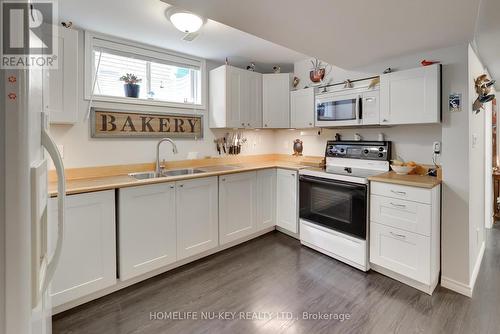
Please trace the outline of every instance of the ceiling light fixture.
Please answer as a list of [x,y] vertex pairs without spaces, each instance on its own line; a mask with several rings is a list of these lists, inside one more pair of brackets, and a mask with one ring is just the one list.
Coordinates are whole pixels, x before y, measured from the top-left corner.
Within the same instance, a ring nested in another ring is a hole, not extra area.
[[185,33],[193,33],[198,31],[202,27],[205,22],[203,18],[193,13],[183,10],[172,7],[166,11],[166,16],[171,23],[179,30]]

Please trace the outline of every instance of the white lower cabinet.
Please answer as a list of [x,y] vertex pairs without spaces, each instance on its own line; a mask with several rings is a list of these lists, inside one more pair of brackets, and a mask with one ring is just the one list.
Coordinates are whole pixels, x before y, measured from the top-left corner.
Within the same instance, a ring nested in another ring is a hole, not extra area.
[[370,262],[373,269],[425,292],[431,294],[438,282],[440,269],[440,185],[431,189],[372,182],[370,200]]
[[259,170],[257,173],[257,193],[258,193],[256,205],[257,205],[257,216],[256,229],[259,231],[276,225],[276,169],[271,169]]
[[217,176],[212,177],[196,179],[177,182],[176,189],[177,235],[177,258],[180,260],[203,252],[218,246],[218,187]]
[[118,252],[119,256],[119,278],[124,281],[177,261],[175,202],[175,182],[157,184],[125,188],[121,189],[119,193],[119,222],[118,226],[119,244]]
[[277,169],[276,205],[276,225],[281,228],[294,234],[298,233],[298,176],[296,171],[284,169]]
[[220,244],[225,244],[250,235],[256,231],[256,212],[257,190],[257,173],[253,171],[232,174],[220,176],[219,181],[219,238]]
[[[60,260],[53,279],[50,292],[53,306],[55,307],[90,294],[116,284],[116,253],[115,230],[115,201],[114,190],[97,192],[66,196],[66,214],[64,236]],[[57,198],[51,198],[48,205],[48,236],[49,254],[53,254],[57,237]]]

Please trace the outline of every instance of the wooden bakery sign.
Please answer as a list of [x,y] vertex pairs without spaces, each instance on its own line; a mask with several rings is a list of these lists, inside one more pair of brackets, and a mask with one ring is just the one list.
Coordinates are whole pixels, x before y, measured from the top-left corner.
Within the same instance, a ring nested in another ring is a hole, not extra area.
[[203,138],[203,115],[167,114],[112,111],[103,109],[93,108],[91,123],[91,136],[95,138],[128,138],[133,137],[140,138],[155,137],[190,138]]

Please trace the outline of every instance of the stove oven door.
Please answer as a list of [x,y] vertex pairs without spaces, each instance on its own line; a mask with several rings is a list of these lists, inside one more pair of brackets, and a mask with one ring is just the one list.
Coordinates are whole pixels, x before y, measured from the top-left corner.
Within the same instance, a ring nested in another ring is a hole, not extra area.
[[367,185],[301,175],[300,178],[300,218],[325,227],[360,238],[366,239],[367,221]]

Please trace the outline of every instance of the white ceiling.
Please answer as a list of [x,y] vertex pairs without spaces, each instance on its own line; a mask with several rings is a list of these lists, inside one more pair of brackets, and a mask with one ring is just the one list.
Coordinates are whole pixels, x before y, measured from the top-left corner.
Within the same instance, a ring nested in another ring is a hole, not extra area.
[[500,90],[500,1],[496,0],[482,0],[478,17],[476,34],[475,38],[477,47],[482,61],[487,67],[492,77],[497,80],[496,87],[499,92]]
[[164,0],[170,3],[281,45],[318,58],[346,69],[352,69],[395,56],[454,45],[473,40],[479,0],[247,0],[243,1],[227,0]]
[[169,49],[193,55],[222,63],[225,57],[229,57],[230,63],[242,67],[248,65],[250,61],[255,61],[260,72],[271,72],[274,65],[279,64],[285,71],[290,71],[294,62],[307,56],[209,19],[199,35],[193,42],[182,41],[183,33],[177,30],[165,17],[164,13],[168,5],[158,0],[64,0],[59,2],[59,15],[60,21],[73,21],[74,25],[78,27]]

